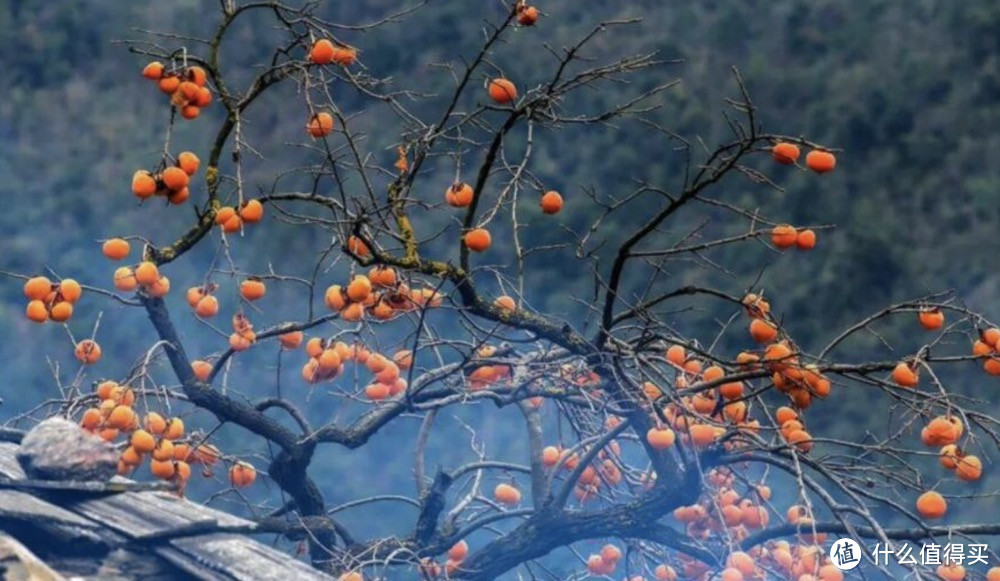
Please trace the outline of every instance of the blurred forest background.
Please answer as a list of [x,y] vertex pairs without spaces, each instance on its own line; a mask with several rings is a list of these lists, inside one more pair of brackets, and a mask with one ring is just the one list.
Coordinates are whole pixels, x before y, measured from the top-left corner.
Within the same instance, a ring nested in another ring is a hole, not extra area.
[[[737,66],[746,80],[765,129],[840,148],[837,171],[819,178],[775,165],[763,154],[760,166],[787,190],[782,194],[733,177],[712,196],[756,208],[775,221],[804,225],[837,224],[836,230],[823,230],[814,252],[779,255],[754,242],[708,253],[727,273],[687,259],[670,265],[677,285],[704,283],[738,296],[757,281],[804,350],[816,352],[848,324],[890,303],[952,288],[973,308],[999,318],[1000,146],[1000,3],[988,1],[861,2],[772,0],[580,2],[541,0],[544,16],[536,29],[515,32],[532,37],[499,48],[496,63],[523,88],[542,81],[552,65],[540,43],[565,47],[602,19],[642,17],[638,29],[608,33],[590,50],[614,55],[652,51],[678,62],[643,80],[650,86],[682,78],[647,117],[693,141],[711,145],[728,139],[724,98],[737,94],[730,67]],[[159,244],[173,240],[192,220],[191,206],[167,209],[137,204],[128,189],[132,171],[158,161],[168,114],[165,97],[138,74],[145,62],[114,40],[147,37],[146,29],[207,38],[215,23],[217,3],[211,0],[46,2],[0,1],[0,269],[28,273],[52,271],[108,288],[114,266],[101,257],[98,239],[142,232]],[[532,169],[568,200],[556,229],[529,215],[524,237],[534,244],[570,244],[597,214],[586,191],[602,197],[625,196],[639,179],[674,189],[681,187],[685,160],[674,143],[636,120],[605,127],[539,132]],[[343,33],[343,39],[360,48],[362,65],[397,86],[434,95],[414,110],[434,117],[453,84],[447,72],[431,65],[475,55],[485,19],[502,19],[501,3],[432,0],[405,21],[367,33]],[[0,278],[1,421],[58,394],[51,368],[57,364],[63,381],[71,381],[77,368],[64,330],[51,324],[41,327],[24,320],[20,281]],[[411,492],[412,432],[419,419],[381,431],[369,447],[353,452],[331,447],[320,452],[314,470],[333,506],[369,492]],[[271,189],[276,171],[302,164],[306,105],[292,84],[257,103],[246,118],[249,140],[265,157],[249,159],[245,176],[252,189]],[[99,338],[106,354],[94,377],[121,377],[155,338],[142,312],[92,295],[81,304],[70,326],[77,335],[88,335],[99,311],[104,317]],[[555,251],[532,256],[524,297],[528,304],[584,328],[594,284],[590,271]],[[331,236],[320,229],[270,227],[247,231],[238,259],[249,272],[271,265],[281,273],[311,265]],[[165,270],[175,286],[171,301],[192,358],[220,351],[224,342],[195,321],[183,303],[183,290],[201,280],[214,252],[211,242]],[[816,435],[830,438],[885,426],[877,393],[856,387],[835,406],[822,406],[809,417]],[[224,53],[224,68],[245,81],[280,39],[265,18],[241,22]],[[400,127],[385,110],[369,110],[360,96],[333,88],[338,103],[384,152],[383,165],[391,165]],[[873,337],[844,346],[842,358],[895,359],[911,353],[924,340],[908,317],[879,327],[896,354]],[[524,461],[518,413],[484,406],[464,414],[486,440],[505,442],[492,452]],[[256,397],[273,391],[276,349],[255,349],[238,359],[230,387]],[[709,344],[732,311],[698,299],[676,313],[677,331]],[[332,21],[354,23],[376,20],[407,5],[402,0],[323,2],[321,10]],[[708,218],[704,234],[737,233],[745,227],[703,205],[686,208],[662,238],[674,242]],[[222,109],[216,103],[197,120],[176,126],[172,153],[188,148],[204,158]],[[432,464],[451,465],[470,455],[467,434],[456,420],[432,442]],[[259,319],[273,323],[305,314],[292,295],[272,286]],[[983,397],[997,388],[971,364],[967,376],[951,376],[956,391]],[[305,402],[308,389],[298,378],[302,353],[285,357],[283,388]],[[320,420],[346,413],[320,390],[309,396],[309,415]],[[236,430],[221,432],[221,445],[229,454],[264,454]],[[435,181],[422,185],[426,200],[438,204],[455,167],[442,163]],[[608,85],[588,96],[601,104],[623,101],[638,88]],[[632,212],[604,225],[607,247],[643,214]],[[365,524],[367,535],[388,532],[413,515],[375,521],[344,515]],[[724,337],[722,351],[732,353],[750,345],[741,322]],[[481,260],[504,263],[506,234],[494,232],[494,249]],[[996,489],[995,459],[986,451],[987,476],[977,487]],[[344,280],[344,265],[321,277],[323,286]],[[968,354],[969,339],[954,337],[954,350]],[[427,236],[447,219],[428,217]],[[192,189],[193,201],[204,200],[204,183]],[[267,316],[285,300],[281,319]],[[180,41],[156,38],[162,46],[177,47]]]

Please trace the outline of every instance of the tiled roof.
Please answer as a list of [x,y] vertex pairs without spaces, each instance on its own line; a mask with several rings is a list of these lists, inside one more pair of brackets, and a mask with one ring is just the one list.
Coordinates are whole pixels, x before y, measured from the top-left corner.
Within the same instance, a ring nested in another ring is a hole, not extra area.
[[119,490],[133,486],[121,478],[110,484],[71,483],[36,486],[28,480],[15,458],[16,445],[0,442],[0,579],[4,579],[3,532],[32,550],[57,572],[69,578],[102,579],[177,579],[286,581],[290,580],[317,581],[333,579],[295,558],[244,535],[254,530],[254,523],[241,518],[197,504],[167,492]]

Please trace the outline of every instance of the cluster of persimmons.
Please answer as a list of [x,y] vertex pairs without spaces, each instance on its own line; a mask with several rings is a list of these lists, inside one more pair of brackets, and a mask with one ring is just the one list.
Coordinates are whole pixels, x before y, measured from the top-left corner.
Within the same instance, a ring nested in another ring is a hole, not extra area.
[[[142,420],[135,410],[136,396],[132,388],[110,380],[98,383],[93,396],[94,406],[84,410],[79,423],[86,430],[96,434],[106,441],[114,443],[123,437],[118,467],[119,474],[126,475],[131,473],[149,457],[151,475],[157,478],[174,482],[182,488],[190,478],[192,465],[203,465],[206,476],[211,474],[210,469],[222,459],[220,452],[212,445],[200,442],[192,444],[186,436],[184,422],[180,417],[164,418],[160,413],[149,411]],[[251,465],[235,462],[230,471],[231,482],[237,486],[248,486],[255,477],[255,472]]]
[[[329,309],[339,314],[341,319],[348,322],[358,322],[369,316],[380,321],[389,320],[401,314],[423,308],[433,308],[440,307],[444,298],[443,293],[431,288],[412,288],[398,276],[396,270],[390,267],[376,266],[370,270],[369,275],[359,274],[353,276],[347,285],[334,284],[328,287],[324,296],[325,303]],[[361,245],[353,246],[360,251]]]
[[170,103],[180,114],[185,119],[193,119],[198,117],[202,109],[209,106],[213,99],[211,91],[207,85],[207,74],[204,68],[197,66],[179,66],[171,68],[158,61],[147,64],[142,73],[144,77],[157,82],[159,89],[170,97]]
[[131,187],[133,195],[142,200],[155,196],[164,196],[172,204],[179,205],[190,199],[190,191],[189,187],[190,179],[197,171],[200,165],[200,160],[194,153],[186,151],[180,153],[175,160],[164,160],[156,171],[152,172],[142,169],[136,171],[133,175]]
[[46,276],[36,276],[28,279],[24,284],[23,291],[28,302],[26,306],[25,314],[28,319],[37,323],[44,323],[48,321],[64,323],[70,319],[73,313],[73,305],[81,298],[83,289],[77,281],[68,278],[54,283]]

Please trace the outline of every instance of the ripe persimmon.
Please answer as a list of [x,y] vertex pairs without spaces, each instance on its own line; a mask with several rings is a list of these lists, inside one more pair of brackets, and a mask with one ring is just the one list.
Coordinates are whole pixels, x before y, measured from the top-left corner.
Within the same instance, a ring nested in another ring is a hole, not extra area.
[[943,517],[947,511],[947,502],[941,494],[935,491],[927,491],[920,495],[916,502],[916,507],[921,516],[926,519],[937,519]]
[[192,369],[196,378],[200,381],[204,382],[207,381],[213,368],[212,364],[203,360],[196,360],[192,362]]
[[976,455],[966,455],[957,461],[955,469],[955,475],[960,479],[966,481],[973,481],[977,480],[981,477],[983,468],[982,462]]
[[169,278],[165,276],[161,276],[148,288],[148,292],[151,297],[158,298],[163,298],[169,293],[170,287],[170,282]]
[[413,352],[407,349],[403,349],[396,352],[393,356],[393,361],[400,369],[405,370],[409,369],[413,363]]
[[49,311],[42,300],[31,300],[27,305],[25,313],[26,317],[31,321],[38,323],[45,323],[49,317]]
[[811,435],[805,430],[800,429],[798,430],[794,430],[789,433],[787,439],[788,443],[797,447],[801,452],[808,453],[811,449],[813,444]]
[[900,362],[894,369],[892,373],[892,379],[898,386],[910,388],[916,387],[919,383],[919,375],[916,367],[905,362]]
[[102,251],[104,256],[112,260],[121,260],[129,256],[131,248],[129,242],[120,238],[113,238],[104,242],[102,246]]
[[758,343],[769,343],[778,337],[778,328],[767,320],[755,318],[750,323],[749,329],[752,339]]
[[47,298],[52,289],[52,283],[46,276],[37,276],[28,279],[23,286],[24,296],[30,300],[43,300]]
[[540,206],[544,214],[557,214],[563,207],[563,197],[556,191],[552,190],[545,193],[540,200]]
[[462,182],[457,182],[446,190],[445,195],[446,202],[453,207],[466,207],[470,205],[474,199],[475,193],[473,189],[469,184]]
[[777,409],[775,413],[775,421],[780,426],[784,425],[786,422],[798,419],[798,413],[790,407],[782,406]]
[[559,448],[555,446],[548,446],[543,449],[541,459],[543,465],[550,468],[556,465],[561,457],[562,454]]
[[254,198],[245,202],[239,210],[239,216],[244,223],[257,223],[262,220],[264,211],[263,204]]
[[453,545],[447,552],[448,558],[451,560],[460,562],[465,559],[469,552],[469,548],[467,542],[463,540]]
[[331,63],[333,60],[335,49],[334,45],[329,39],[320,39],[315,42],[309,52],[309,60],[315,64],[324,65]]
[[196,101],[194,103],[194,107],[199,108],[203,108],[208,107],[211,103],[213,98],[211,90],[206,87],[200,87]]
[[765,318],[770,312],[770,304],[765,298],[754,293],[747,293],[740,302],[745,308],[748,315],[753,318]]
[[148,412],[144,420],[145,430],[150,434],[158,436],[164,434],[167,427],[167,423],[163,416],[155,412]]
[[940,416],[931,420],[921,433],[923,444],[930,446],[944,446],[950,444],[954,444],[961,436],[964,431],[964,426],[961,421],[955,416],[950,417]]
[[221,226],[231,219],[238,216],[235,208],[228,206],[223,206],[216,211],[215,218],[215,223]]
[[158,269],[155,263],[148,261],[144,261],[137,266],[134,273],[136,282],[144,286],[148,286],[154,284],[160,277]]
[[370,279],[364,275],[357,275],[352,279],[347,288],[346,294],[349,300],[359,303],[364,301],[368,298],[372,291],[372,285]]
[[167,427],[163,437],[168,440],[178,440],[184,437],[185,429],[185,425],[182,419],[177,417],[167,420]]
[[683,365],[686,359],[686,352],[683,346],[674,344],[670,346],[666,351],[665,356],[668,361],[679,367]]
[[105,401],[117,396],[120,392],[120,387],[115,381],[105,381],[98,384],[95,390],[95,393],[100,400]]
[[959,461],[964,457],[964,454],[960,448],[955,444],[949,444],[942,447],[939,453],[939,463],[945,468],[949,470],[955,470]]
[[938,577],[944,581],[963,581],[966,577],[966,570],[964,566],[956,563],[945,563],[938,566],[936,570]]
[[746,553],[741,551],[735,551],[729,555],[726,562],[727,566],[735,568],[743,575],[750,576],[754,574],[756,570],[756,565],[752,557]]
[[519,24],[523,26],[531,26],[535,24],[539,17],[539,12],[537,8],[533,6],[523,5],[519,8],[517,18]]
[[72,316],[74,309],[72,304],[68,302],[59,302],[54,304],[53,304],[49,311],[49,318],[55,322],[62,323],[68,321]]
[[116,288],[124,292],[129,292],[134,290],[138,287],[138,282],[132,269],[128,267],[121,267],[115,270],[113,277],[113,283]]
[[324,297],[326,305],[333,311],[340,311],[347,305],[347,298],[341,285],[331,285],[326,291]]
[[331,114],[327,112],[320,112],[311,117],[307,125],[307,130],[312,137],[317,138],[323,137],[328,135],[333,131],[334,125],[334,120]]
[[517,90],[515,86],[510,80],[503,78],[497,78],[490,81],[488,85],[488,95],[493,101],[499,104],[506,104],[514,101],[517,97]]
[[122,453],[120,457],[120,461],[130,466],[136,466],[142,463],[142,452],[136,450],[134,446],[128,446]]
[[63,300],[69,303],[74,304],[78,301],[83,293],[83,287],[77,282],[71,278],[63,278],[59,283],[57,287],[58,297]]
[[796,241],[798,236],[796,229],[792,226],[787,224],[779,224],[772,229],[771,236],[772,243],[779,249],[786,249],[796,245]]
[[169,480],[175,475],[175,468],[173,460],[157,460],[155,459],[151,461],[150,466],[151,473],[157,478],[164,480]]
[[511,297],[507,295],[503,295],[494,299],[494,306],[502,311],[513,312],[517,310],[517,304],[515,300]]
[[266,292],[266,286],[264,282],[257,278],[248,278],[241,283],[240,288],[240,295],[246,300],[251,301],[255,301],[265,296]]
[[243,223],[242,218],[238,215],[234,214],[225,221],[222,225],[222,232],[229,234],[237,232],[241,230]]
[[610,563],[616,563],[622,558],[622,552],[617,546],[610,544],[606,544],[601,548],[600,554],[603,561]]
[[101,348],[97,342],[91,339],[84,339],[77,343],[74,352],[75,357],[81,362],[86,365],[97,363],[100,359],[102,354]]
[[692,444],[697,447],[702,448],[709,446],[716,440],[716,432],[714,427],[706,424],[694,424],[689,427],[689,433]]
[[976,340],[973,345],[972,352],[974,356],[979,357],[987,356],[991,354],[994,350],[993,348],[985,343],[981,340]]
[[920,324],[927,330],[935,330],[939,329],[943,326],[945,319],[943,311],[940,308],[934,307],[924,308],[920,310],[918,316]]
[[378,286],[387,288],[396,286],[397,280],[397,274],[394,268],[383,266],[376,266],[371,269],[369,273],[369,277],[372,283]]
[[178,191],[188,186],[189,180],[190,180],[189,176],[184,170],[179,167],[167,167],[162,171],[161,178],[164,184],[169,190]]
[[344,67],[350,66],[357,60],[357,50],[353,48],[345,46],[336,46],[332,58],[333,62]]
[[494,491],[494,498],[502,504],[510,506],[518,504],[521,499],[521,493],[517,488],[509,484],[503,483],[497,485]]
[[110,427],[119,430],[124,430],[133,424],[136,418],[135,413],[128,405],[115,405],[111,410],[106,419],[106,424]]
[[491,244],[491,236],[488,230],[481,228],[475,228],[466,233],[463,238],[465,245],[471,250],[475,252],[482,252],[488,249]]
[[[198,170],[200,163],[199,158],[193,153],[189,151],[184,151],[177,155],[177,166],[188,176],[193,176]],[[179,188],[171,188],[175,190]]]
[[164,93],[170,95],[177,91],[181,83],[180,78],[175,75],[171,75],[167,76],[162,76],[158,82],[158,88]]
[[215,316],[219,310],[219,306],[218,299],[213,295],[204,295],[198,302],[195,308],[195,313],[202,318],[210,318]]
[[740,381],[733,382],[728,382],[719,386],[719,393],[725,400],[733,400],[742,397],[744,390],[744,384]]
[[341,357],[335,349],[327,348],[320,355],[316,360],[318,365],[318,372],[325,378],[331,378],[337,374],[343,363]]
[[352,235],[347,238],[347,247],[349,251],[359,257],[364,258],[370,254],[370,250],[364,241],[356,236]]
[[190,81],[182,81],[173,97],[177,101],[171,101],[180,106],[187,106],[197,100],[200,88],[197,83]]
[[702,380],[706,382],[711,382],[721,378],[725,376],[725,370],[721,367],[716,365],[712,365],[705,369],[702,375]]
[[816,232],[810,229],[806,229],[798,232],[796,238],[795,245],[801,250],[811,250],[816,246],[817,238]]
[[368,385],[365,389],[365,393],[368,398],[373,401],[380,401],[389,397],[390,393],[390,386],[380,382],[376,382]]
[[230,481],[234,487],[241,488],[250,486],[256,480],[256,471],[254,467],[248,463],[240,461],[234,464],[230,470]]
[[140,454],[152,453],[156,446],[156,440],[150,432],[141,429],[134,432],[130,438],[131,448]]
[[776,162],[787,165],[794,164],[800,156],[800,150],[798,146],[794,144],[785,142],[779,142],[772,147],[772,157]]
[[154,61],[147,64],[142,71],[142,75],[149,80],[161,80],[165,68],[162,62]]
[[648,429],[646,436],[647,441],[652,448],[660,450],[669,448],[673,446],[676,439],[676,434],[671,428],[654,428],[656,427]]
[[205,86],[207,82],[207,72],[201,66],[190,66],[186,72],[186,77],[199,88]]
[[825,173],[833,170],[836,165],[836,157],[830,152],[818,150],[813,150],[808,153],[806,157],[806,164],[808,168],[819,174]]
[[279,341],[282,347],[287,350],[295,350],[302,344],[304,337],[304,333],[301,331],[291,331],[293,332],[284,333],[279,336]]
[[384,370],[389,363],[388,359],[378,353],[372,353],[365,359],[364,364],[372,373],[377,374]]
[[230,335],[229,340],[230,347],[235,351],[239,352],[244,351],[250,348],[254,342],[255,338],[255,334],[252,331],[248,333],[243,333],[235,332]]
[[361,321],[364,317],[364,306],[360,303],[351,303],[344,308],[339,314],[344,321],[353,322]]

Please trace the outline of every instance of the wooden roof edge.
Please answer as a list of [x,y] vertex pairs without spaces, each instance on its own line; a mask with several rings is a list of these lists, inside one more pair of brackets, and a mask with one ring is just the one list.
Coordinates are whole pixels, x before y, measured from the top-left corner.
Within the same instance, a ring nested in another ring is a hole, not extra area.
[[172,492],[177,491],[177,486],[166,482],[137,482],[125,480],[113,480],[105,482],[93,481],[65,481],[26,479],[13,479],[0,476],[0,489],[11,489],[27,492],[36,491],[59,492],[83,492],[99,494],[115,494],[127,492],[153,491]]

